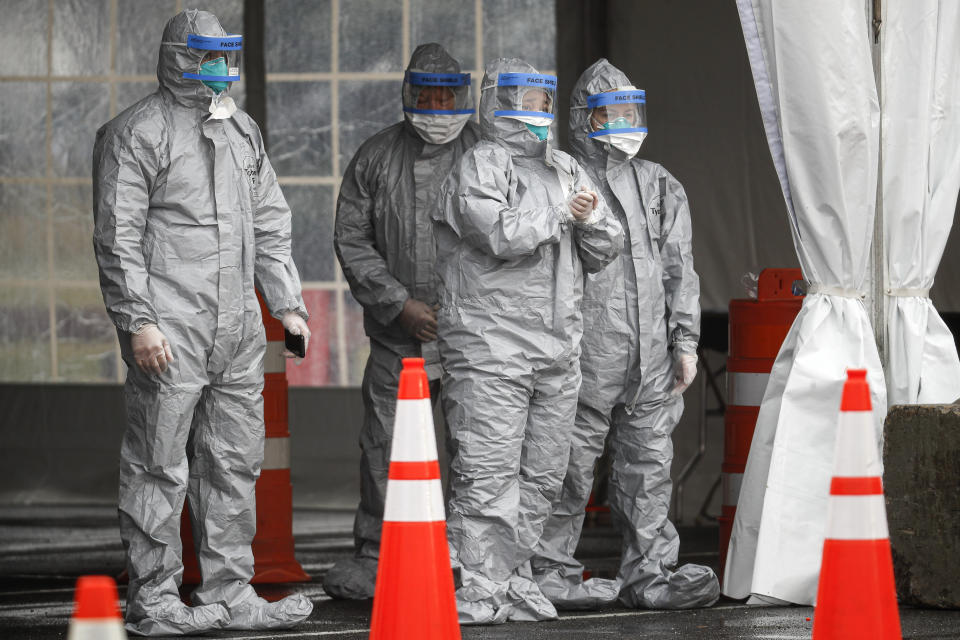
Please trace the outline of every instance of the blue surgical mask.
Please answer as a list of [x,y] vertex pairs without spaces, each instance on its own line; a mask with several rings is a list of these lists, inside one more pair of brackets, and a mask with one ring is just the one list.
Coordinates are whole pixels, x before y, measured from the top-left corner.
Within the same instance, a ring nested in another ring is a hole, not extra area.
[[549,129],[549,125],[536,126],[528,123],[524,123],[527,128],[541,141],[547,140]]
[[630,128],[633,126],[625,117],[619,117],[614,120],[606,122],[601,125],[601,129],[608,130]]
[[[226,76],[228,72],[226,61],[223,57],[201,64],[200,69],[200,75],[221,76]],[[210,88],[218,94],[226,90],[229,85],[228,81],[201,80],[202,83]]]

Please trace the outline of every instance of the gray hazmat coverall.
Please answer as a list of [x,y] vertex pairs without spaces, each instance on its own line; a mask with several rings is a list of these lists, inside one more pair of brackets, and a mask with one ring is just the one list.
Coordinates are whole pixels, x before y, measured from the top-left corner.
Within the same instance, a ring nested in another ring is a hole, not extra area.
[[[361,499],[354,522],[356,556],[338,563],[325,576],[324,589],[332,597],[358,599],[373,598],[389,467],[401,357],[424,357],[431,379],[431,397],[439,396],[439,360],[435,342],[423,344],[400,326],[398,318],[406,300],[411,297],[433,306],[438,302],[435,245],[431,216],[442,181],[466,150],[480,139],[476,123],[468,122],[457,138],[443,145],[426,144],[406,119],[370,137],[359,149],[344,173],[337,205],[334,244],[340,263],[353,295],[364,308],[364,328],[370,339],[370,351],[361,385],[365,411],[361,434]],[[408,70],[432,73],[459,73],[460,65],[438,44],[419,45],[410,59]],[[417,102],[413,90],[406,86],[405,101]]]
[[509,620],[543,620],[556,618],[556,611],[532,580],[529,563],[553,502],[558,498],[565,471],[580,379],[578,362],[582,329],[580,306],[584,271],[597,271],[614,259],[622,246],[621,228],[602,201],[593,224],[571,223],[567,203],[572,187],[592,189],[591,180],[568,154],[553,150],[514,118],[493,116],[495,110],[517,110],[520,103],[498,104],[497,75],[507,72],[537,73],[530,65],[518,59],[498,59],[488,64],[481,88],[480,121],[483,140],[467,152],[443,185],[439,209],[435,213],[441,298],[439,345],[444,370],[443,401],[452,448],[448,533],[452,565],[459,569],[458,608],[462,623],[497,623]]
[[[128,422],[121,449],[119,507],[121,536],[126,549],[129,582],[126,618],[129,632],[148,635],[184,634],[212,628],[284,628],[308,616],[313,606],[302,594],[269,605],[247,584],[255,572],[251,546],[256,527],[254,489],[263,459],[264,431],[262,400],[265,336],[254,284],[261,292],[275,317],[288,310],[307,316],[290,247],[291,215],[265,151],[257,124],[241,110],[226,119],[207,119],[213,91],[198,80],[183,78],[184,71],[196,72],[206,52],[186,47],[188,34],[226,36],[214,14],[190,9],[171,18],[164,30],[158,65],[159,88],[98,130],[93,156],[94,245],[106,309],[116,326],[127,371],[125,394]],[[197,608],[183,606],[178,594],[182,571],[179,523],[186,493],[189,497],[203,583],[191,596]],[[130,334],[149,322],[158,326],[169,341],[175,359],[162,375],[147,374],[133,362]]]
[[[629,78],[603,58],[583,72],[571,95],[570,136],[573,151],[622,224],[627,238],[622,256],[601,272],[586,276],[583,299],[584,333],[581,362],[583,377],[567,472],[560,498],[542,536],[533,565],[538,584],[558,608],[586,608],[614,599],[619,585],[621,601],[629,607],[684,608],[712,605],[720,596],[717,578],[709,567],[689,564],[677,569],[679,542],[677,531],[668,518],[672,486],[669,474],[673,455],[671,435],[683,411],[682,395],[672,396],[674,357],[680,352],[695,352],[700,333],[699,280],[692,265],[690,212],[683,187],[660,165],[623,154],[602,141],[591,139],[587,96],[631,85]],[[581,532],[585,510],[593,484],[595,462],[601,453],[609,430],[612,461],[609,496],[611,511],[624,539],[617,584],[597,579],[582,581],[583,566],[573,557]]]

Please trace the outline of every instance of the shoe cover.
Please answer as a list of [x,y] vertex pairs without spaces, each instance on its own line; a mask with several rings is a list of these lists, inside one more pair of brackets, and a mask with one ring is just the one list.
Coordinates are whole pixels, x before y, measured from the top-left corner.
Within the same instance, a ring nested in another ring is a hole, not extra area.
[[665,570],[663,574],[654,576],[650,580],[623,587],[620,598],[625,605],[635,608],[662,609],[686,609],[712,606],[718,600],[720,592],[718,579],[712,569],[703,565],[687,564],[674,571]]
[[133,635],[151,636],[192,635],[223,628],[230,622],[230,614],[224,605],[217,603],[194,607],[189,607],[177,598],[170,596],[159,607],[148,609],[148,616],[137,622],[127,622],[125,626],[127,632]]
[[508,620],[511,608],[510,600],[508,596],[506,583],[496,582],[482,575],[460,568],[460,585],[455,592],[459,623],[463,625],[502,624]]
[[331,598],[357,600],[370,599],[374,597],[377,569],[377,563],[376,559],[352,557],[338,562],[325,575],[323,583],[323,589]]
[[541,591],[558,610],[593,610],[615,602],[619,594],[619,583],[615,580],[593,578],[583,581],[580,576],[564,578],[556,573],[550,573],[536,578]]
[[251,597],[229,608],[230,620],[224,628],[235,630],[250,630],[289,629],[306,619],[312,611],[314,605],[304,594],[294,594],[275,602],[269,602],[258,596]]
[[507,592],[512,602],[512,606],[507,618],[512,621],[541,621],[556,620],[558,616],[556,608],[542,592],[532,578],[520,575],[514,575],[509,578]]

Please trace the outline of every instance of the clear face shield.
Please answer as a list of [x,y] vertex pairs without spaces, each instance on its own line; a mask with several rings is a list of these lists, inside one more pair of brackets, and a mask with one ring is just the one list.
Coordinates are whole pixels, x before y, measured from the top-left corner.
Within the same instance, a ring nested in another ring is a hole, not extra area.
[[605,92],[588,96],[587,107],[590,111],[588,137],[601,142],[605,142],[631,156],[636,154],[647,134],[645,90],[629,89]]
[[471,76],[467,73],[435,73],[407,71],[404,78],[402,98],[404,115],[418,133],[426,142],[434,144],[444,144],[456,138],[475,112],[470,94]]
[[187,40],[187,47],[197,52],[196,57],[199,61],[195,72],[184,72],[182,77],[200,81],[214,92],[209,110],[212,119],[221,119],[230,117],[237,109],[233,99],[225,95],[231,83],[241,80],[240,63],[242,48],[242,36],[237,35],[223,36],[204,36],[190,33]]
[[553,122],[556,99],[557,80],[555,76],[530,73],[501,73],[498,77],[496,90],[497,108],[494,112],[494,116],[511,118],[524,123],[531,132],[540,140],[546,140],[549,134],[549,126]]

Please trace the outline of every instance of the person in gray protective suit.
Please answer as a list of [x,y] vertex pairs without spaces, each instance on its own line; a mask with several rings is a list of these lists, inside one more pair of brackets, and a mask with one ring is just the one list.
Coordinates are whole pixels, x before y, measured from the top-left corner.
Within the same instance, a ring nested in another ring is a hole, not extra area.
[[[570,134],[574,157],[581,162],[622,225],[627,239],[622,257],[597,274],[588,275],[583,294],[584,337],[581,364],[583,378],[564,488],[542,535],[532,567],[541,589],[558,608],[590,608],[619,598],[629,607],[676,609],[709,606],[719,598],[719,583],[711,568],[690,564],[677,568],[679,541],[676,529],[668,519],[671,492],[672,432],[683,413],[682,393],[695,377],[700,324],[699,279],[692,266],[690,209],[682,185],[660,165],[634,157],[646,135],[645,92],[634,88],[627,77],[603,58],[583,72],[571,95]],[[608,430],[612,459],[609,495],[611,511],[624,539],[617,581],[594,579],[583,582],[583,565],[573,558],[594,479],[594,466],[603,449]]]
[[431,383],[431,397],[438,398],[440,368],[436,345],[436,316],[437,292],[434,239],[430,211],[435,207],[440,184],[465,151],[479,140],[478,126],[470,120],[475,111],[470,94],[470,74],[460,72],[460,65],[438,43],[419,45],[411,57],[402,88],[404,120],[372,136],[358,150],[344,174],[337,206],[334,245],[343,271],[355,298],[364,308],[364,327],[371,344],[362,384],[365,413],[361,431],[361,498],[354,522],[355,556],[337,563],[324,577],[324,590],[333,597],[355,599],[373,598],[375,584],[401,358],[423,356]]
[[[229,83],[240,78],[237,54],[243,38],[226,34],[214,14],[190,9],[170,18],[163,32],[158,65],[159,88],[98,130],[93,155],[94,246],[106,310],[116,326],[127,373],[125,396],[128,422],[121,449],[119,505],[120,533],[126,550],[129,579],[126,619],[129,632],[142,635],[190,634],[218,628],[243,629],[287,628],[308,617],[313,604],[300,594],[269,604],[248,584],[255,571],[251,545],[256,526],[254,489],[263,458],[264,430],[262,401],[265,337],[255,285],[273,313],[292,332],[309,337],[298,272],[290,256],[291,215],[265,151],[258,126],[226,96]],[[179,527],[185,494],[189,496],[202,582],[191,598],[196,608],[182,604],[178,592],[183,570]]]
[[452,565],[458,572],[457,606],[461,623],[500,623],[509,620],[550,620],[557,612],[532,579],[529,562],[553,502],[558,498],[566,465],[580,379],[579,358],[582,329],[580,306],[584,272],[597,271],[614,259],[622,246],[621,228],[578,164],[569,155],[551,148],[550,127],[554,114],[556,80],[518,59],[498,59],[488,64],[481,88],[480,121],[483,140],[464,155],[441,189],[440,207],[434,212],[441,297],[438,339],[443,370],[443,401],[452,448],[448,532]]

